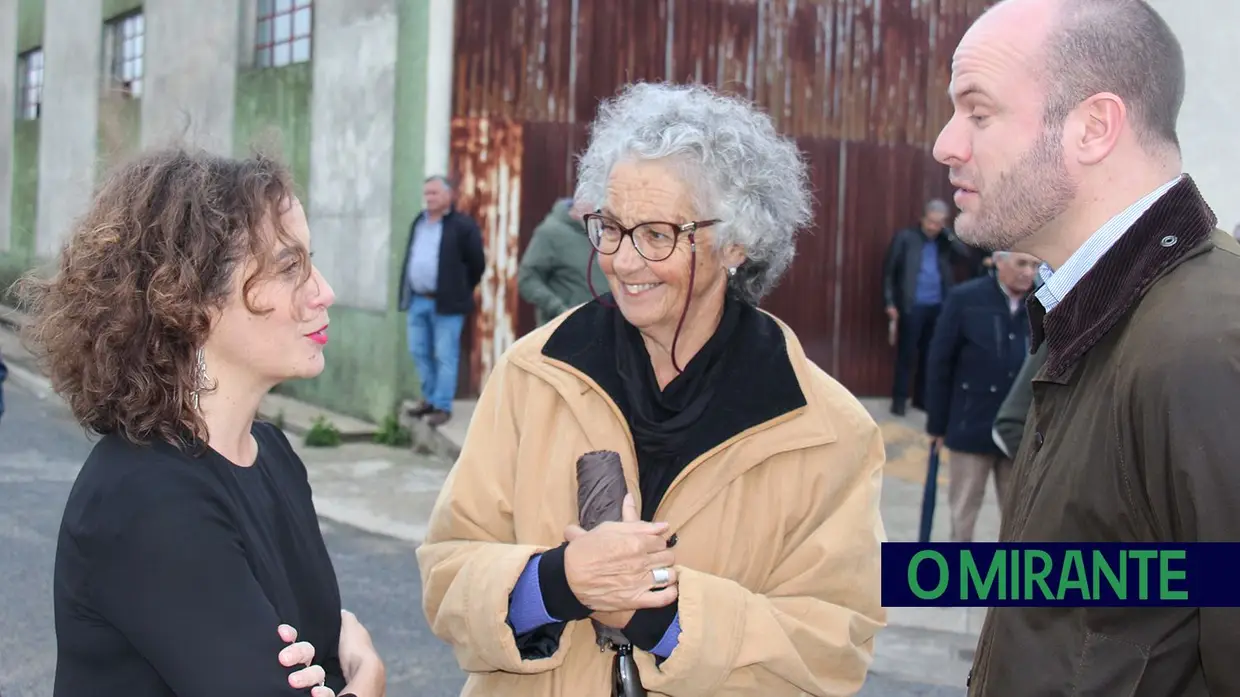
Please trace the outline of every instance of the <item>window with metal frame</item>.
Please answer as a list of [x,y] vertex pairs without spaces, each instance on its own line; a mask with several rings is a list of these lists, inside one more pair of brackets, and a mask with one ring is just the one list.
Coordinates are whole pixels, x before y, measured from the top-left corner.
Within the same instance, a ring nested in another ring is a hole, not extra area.
[[257,0],[258,4],[255,46],[255,64],[260,67],[276,67],[309,61],[311,57],[313,15],[312,0]]
[[140,97],[143,90],[144,64],[144,15],[139,11],[114,18],[105,25],[105,64],[109,78],[107,87],[133,97]]
[[145,55],[146,27],[141,10],[116,17],[104,24],[103,47],[104,58],[103,65],[107,75],[104,86],[111,91],[118,92],[135,98],[143,95],[143,78],[146,72],[143,65]]
[[44,56],[42,48],[36,48],[23,53],[18,56],[18,91],[17,118],[21,120],[34,120],[40,118],[44,67]]

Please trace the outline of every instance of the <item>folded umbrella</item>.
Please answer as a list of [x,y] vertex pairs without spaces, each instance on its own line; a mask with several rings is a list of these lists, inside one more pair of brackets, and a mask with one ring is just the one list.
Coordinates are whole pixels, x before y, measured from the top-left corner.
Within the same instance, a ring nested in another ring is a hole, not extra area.
[[[594,451],[582,455],[577,462],[579,525],[586,530],[590,530],[605,522],[617,522],[622,520],[622,509],[627,487],[619,454],[613,451]],[[620,630],[608,627],[592,620],[600,647],[608,642],[618,647],[630,643]]]

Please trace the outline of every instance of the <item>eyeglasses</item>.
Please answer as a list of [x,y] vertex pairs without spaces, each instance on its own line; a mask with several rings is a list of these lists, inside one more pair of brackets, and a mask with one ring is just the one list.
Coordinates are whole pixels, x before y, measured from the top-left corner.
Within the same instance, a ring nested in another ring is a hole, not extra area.
[[617,252],[624,237],[629,236],[638,254],[649,261],[657,262],[669,258],[674,250],[680,234],[689,232],[691,242],[693,232],[721,222],[716,219],[680,224],[660,221],[644,222],[630,228],[625,227],[615,220],[597,213],[590,213],[582,217],[592,246],[601,254],[610,255]]

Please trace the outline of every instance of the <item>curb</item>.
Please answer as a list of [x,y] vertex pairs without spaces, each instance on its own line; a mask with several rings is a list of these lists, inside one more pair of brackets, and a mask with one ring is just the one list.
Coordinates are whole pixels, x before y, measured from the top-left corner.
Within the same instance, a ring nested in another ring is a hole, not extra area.
[[333,524],[347,526],[369,534],[398,540],[410,543],[415,546],[420,545],[427,532],[427,524],[415,524],[401,523],[371,515],[350,505],[329,498],[313,495],[313,501],[318,517]]

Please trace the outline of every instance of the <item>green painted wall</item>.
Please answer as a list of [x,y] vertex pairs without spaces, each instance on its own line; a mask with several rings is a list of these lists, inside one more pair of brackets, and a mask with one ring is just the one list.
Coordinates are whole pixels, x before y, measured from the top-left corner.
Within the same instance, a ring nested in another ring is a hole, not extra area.
[[[396,309],[397,284],[410,221],[420,209],[423,162],[426,81],[428,5],[424,0],[398,0],[399,39],[396,73],[396,130],[393,157],[394,166],[389,309],[381,314],[339,306],[331,308],[331,342],[326,350],[327,367],[317,379],[286,383],[278,389],[285,394],[344,413],[377,422],[394,413],[403,399],[417,396],[416,380],[406,345],[405,315]],[[239,97],[237,107],[241,112],[243,103]]]
[[18,52],[20,53],[42,45],[42,41],[44,22],[44,0],[19,0],[18,7]]
[[[98,114],[96,180],[99,181],[108,170],[138,153],[141,147],[141,101],[130,97],[119,91],[111,92],[104,90],[101,94]],[[143,8],[142,0],[102,0],[102,19],[106,23],[120,16]]]
[[37,214],[38,171],[40,122],[36,120],[20,120],[14,122],[13,165],[13,179],[10,247],[6,252],[0,253],[0,288],[7,291],[22,273],[34,266],[35,230]]
[[[37,214],[37,205],[40,122],[36,120],[15,120],[14,124],[13,155],[12,205],[10,219],[10,245],[7,251],[0,252],[0,297],[6,297],[13,283],[34,264],[35,229]],[[18,28],[17,51],[22,53],[42,45],[44,18],[43,0],[18,0]],[[6,105],[6,108],[15,109],[16,105]]]
[[313,78],[312,63],[302,63],[276,68],[245,68],[237,75],[233,142],[236,156],[247,156],[256,148],[278,157],[288,164],[294,176],[298,195],[304,206],[309,207],[307,191],[309,179],[311,127],[310,108]]
[[102,0],[102,18],[106,22],[118,16],[138,9],[143,6],[142,0]]
[[[396,92],[396,118],[398,125],[394,153],[392,231],[392,253],[389,274],[389,297],[392,303],[392,326],[395,334],[397,373],[401,397],[420,397],[420,385],[407,345],[406,315],[396,309],[396,298],[404,270],[402,266],[411,223],[421,209],[425,166],[424,138],[426,125],[426,95],[427,91],[429,4],[423,0],[399,0],[400,22]],[[469,359],[462,350],[461,369],[467,369]]]

